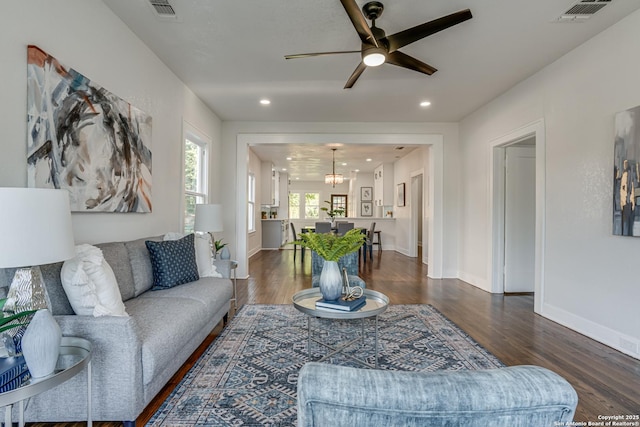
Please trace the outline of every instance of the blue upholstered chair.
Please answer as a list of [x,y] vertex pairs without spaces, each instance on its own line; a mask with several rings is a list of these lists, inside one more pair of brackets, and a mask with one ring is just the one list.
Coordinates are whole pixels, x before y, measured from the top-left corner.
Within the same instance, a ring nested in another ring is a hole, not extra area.
[[[344,256],[337,261],[341,272],[343,267],[346,268],[350,286],[359,286],[364,289],[366,287],[365,283],[358,275],[358,252],[353,252]],[[320,276],[325,260],[314,251],[312,251],[312,287],[318,287]]]
[[297,384],[297,426],[302,427],[328,426],[337,427],[364,427],[377,426],[466,427],[561,426],[571,425],[578,400],[577,393],[569,383],[558,375],[546,369],[535,366],[521,366],[484,370],[417,372],[362,369],[315,362],[305,364],[299,374]]

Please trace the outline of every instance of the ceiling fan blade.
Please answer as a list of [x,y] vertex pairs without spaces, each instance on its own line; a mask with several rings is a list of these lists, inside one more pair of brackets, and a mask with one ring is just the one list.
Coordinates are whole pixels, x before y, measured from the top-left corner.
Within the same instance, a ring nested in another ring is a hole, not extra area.
[[361,53],[361,50],[356,50],[354,51],[341,51],[325,52],[307,53],[299,54],[287,55],[286,54],[285,59],[294,59],[310,57],[326,55],[342,54],[353,53]]
[[356,68],[348,80],[345,86],[344,85],[344,89],[352,88],[357,80],[366,68],[367,66],[361,61]]
[[431,75],[437,71],[437,69],[417,59],[403,53],[399,51],[395,51],[387,55],[386,62],[390,64],[402,67],[426,74]]
[[365,43],[373,44],[377,47],[379,47],[378,43],[367,23],[365,18],[355,1],[356,0],[340,0],[345,10],[357,32],[362,42]]
[[402,47],[428,36],[473,18],[469,8],[428,22],[411,28],[386,37],[389,47],[389,52],[393,52]]

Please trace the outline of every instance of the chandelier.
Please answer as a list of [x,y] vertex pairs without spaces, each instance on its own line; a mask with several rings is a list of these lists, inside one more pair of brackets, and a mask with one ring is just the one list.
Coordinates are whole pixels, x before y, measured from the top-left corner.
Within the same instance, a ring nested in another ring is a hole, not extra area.
[[332,172],[331,174],[325,174],[325,184],[331,184],[334,189],[336,184],[342,184],[344,180],[343,175],[341,174],[336,174],[335,171],[335,154],[336,148],[332,148],[333,153]]

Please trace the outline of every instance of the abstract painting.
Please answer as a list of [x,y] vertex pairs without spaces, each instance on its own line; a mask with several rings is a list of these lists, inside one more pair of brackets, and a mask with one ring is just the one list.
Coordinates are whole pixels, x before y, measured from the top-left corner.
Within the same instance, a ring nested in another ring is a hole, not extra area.
[[63,66],[59,61],[36,46],[28,46],[27,95],[28,144],[27,157],[28,187],[67,189],[70,194],[71,209],[75,212],[152,212],[152,155],[150,149],[152,122],[151,117],[71,68]]
[[640,106],[616,114],[615,119],[614,164],[613,218],[613,234],[625,236],[640,236],[640,209],[636,208],[640,197],[639,184],[640,170]]

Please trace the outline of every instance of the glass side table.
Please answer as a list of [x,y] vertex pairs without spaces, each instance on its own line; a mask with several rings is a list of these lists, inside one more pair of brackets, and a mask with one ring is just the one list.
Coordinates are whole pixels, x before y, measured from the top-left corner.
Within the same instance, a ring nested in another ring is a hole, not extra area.
[[[234,309],[237,310],[237,272],[238,262],[234,260],[214,259],[213,262],[217,269],[224,277],[233,279],[233,298],[231,299],[234,305]],[[231,271],[233,271],[233,277],[231,277]]]
[[62,337],[59,357],[55,371],[48,376],[30,380],[25,384],[15,389],[0,394],[0,407],[5,407],[5,426],[12,426],[12,407],[14,403],[19,402],[19,426],[24,427],[24,400],[53,388],[74,377],[86,367],[87,371],[87,425],[92,427],[91,390],[91,343],[86,339],[75,337]]

